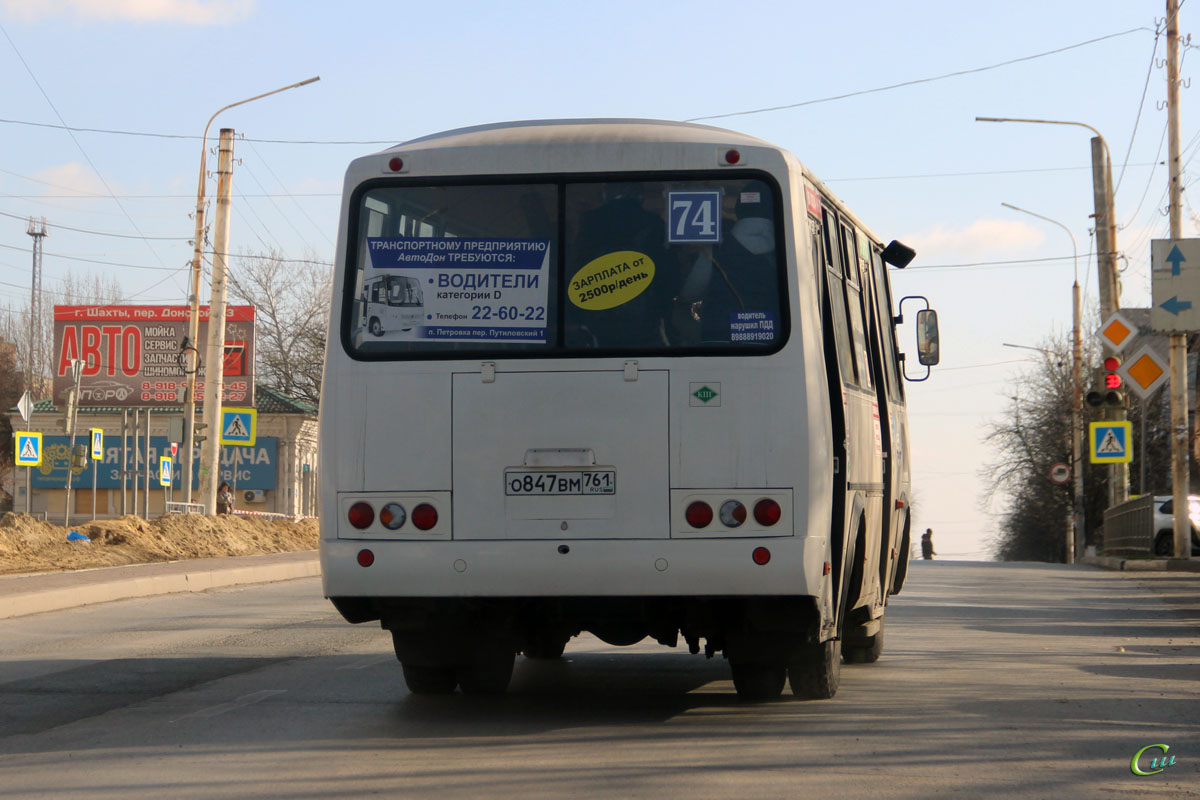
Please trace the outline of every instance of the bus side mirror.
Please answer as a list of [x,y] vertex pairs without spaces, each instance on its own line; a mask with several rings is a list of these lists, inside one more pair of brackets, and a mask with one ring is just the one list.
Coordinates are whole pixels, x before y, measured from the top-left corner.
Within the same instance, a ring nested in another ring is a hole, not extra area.
[[917,340],[918,360],[921,365],[928,366],[938,365],[940,358],[939,335],[937,316],[937,311],[930,309],[926,309],[918,312],[916,316]]
[[[904,320],[903,308],[906,302],[916,300],[922,301],[925,307],[916,313],[916,330],[918,362],[926,368],[926,375],[918,377],[908,374],[906,370],[902,371],[906,380],[920,382],[929,379],[932,366],[940,362],[940,343],[937,316],[937,312],[930,308],[928,299],[922,296],[907,296],[900,299],[899,314],[893,318],[893,324],[900,325]],[[898,358],[903,369],[907,363],[904,353],[899,353]]]

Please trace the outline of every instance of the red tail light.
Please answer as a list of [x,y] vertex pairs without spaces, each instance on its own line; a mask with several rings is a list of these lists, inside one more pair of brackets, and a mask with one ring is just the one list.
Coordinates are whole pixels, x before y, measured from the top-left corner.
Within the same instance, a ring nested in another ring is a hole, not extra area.
[[365,529],[374,522],[375,514],[372,506],[365,502],[360,501],[352,505],[348,512],[348,519],[351,525],[360,530]]
[[688,506],[685,512],[685,520],[694,528],[703,528],[707,526],[712,522],[714,514],[712,508],[706,503],[702,501],[695,501]]
[[358,552],[357,559],[358,564],[363,567],[370,567],[374,562],[375,558],[373,552],[367,548]]
[[778,523],[781,518],[781,507],[777,502],[769,498],[765,498],[760,500],[755,504],[754,513],[755,520],[762,526],[769,527]]
[[756,547],[752,553],[752,559],[754,563],[761,566],[767,564],[771,558],[771,552],[765,547]]
[[427,503],[422,503],[413,509],[411,515],[411,519],[414,525],[419,529],[423,531],[427,531],[435,527],[438,521],[438,512],[433,506]]

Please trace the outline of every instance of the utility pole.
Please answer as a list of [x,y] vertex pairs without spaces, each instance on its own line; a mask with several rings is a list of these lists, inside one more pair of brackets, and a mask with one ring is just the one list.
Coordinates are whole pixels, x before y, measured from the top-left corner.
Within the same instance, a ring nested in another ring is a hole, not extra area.
[[[1116,256],[1116,226],[1110,153],[1104,140],[1098,136],[1091,139],[1096,238],[1098,244],[1099,300],[1101,320],[1105,320],[1120,307],[1120,290]],[[1110,507],[1127,501],[1129,497],[1129,472],[1127,463],[1109,464],[1108,503]],[[1118,420],[1124,420],[1127,416],[1127,407],[1123,406],[1115,410]]]
[[[304,86],[319,81],[317,76],[302,81],[223,106],[210,117],[205,127],[202,137],[200,166],[195,217],[195,233],[193,242],[192,278],[190,298],[189,329],[187,347],[181,354],[186,375],[186,385],[183,399],[184,411],[184,425],[181,462],[185,502],[192,502],[192,468],[194,448],[194,434],[197,374],[200,368],[199,351],[199,305],[204,227],[205,186],[206,176],[207,134],[212,123],[218,115],[225,111],[287,90]],[[209,428],[208,437],[216,435],[216,431]]]
[[32,280],[29,327],[29,344],[27,357],[25,390],[30,393],[31,398],[38,399],[41,393],[33,388],[36,373],[38,332],[41,326],[41,314],[40,301],[42,293],[42,241],[46,235],[46,221],[44,217],[39,220],[29,219],[27,234],[33,238],[32,259]]
[[214,227],[212,280],[206,353],[204,418],[208,434],[201,447],[200,486],[201,500],[207,513],[215,513],[217,488],[220,474],[220,431],[223,389],[223,375],[229,232],[234,129],[222,127],[219,140],[218,189]]
[[[1169,337],[1170,346],[1169,353],[1172,479],[1174,516],[1174,555],[1178,558],[1189,558],[1191,548],[1188,497],[1190,487],[1187,409],[1187,365],[1186,334],[1172,333]],[[1169,163],[1169,222],[1171,239],[1182,239],[1180,152],[1178,0],[1166,0],[1167,26],[1167,81]]]

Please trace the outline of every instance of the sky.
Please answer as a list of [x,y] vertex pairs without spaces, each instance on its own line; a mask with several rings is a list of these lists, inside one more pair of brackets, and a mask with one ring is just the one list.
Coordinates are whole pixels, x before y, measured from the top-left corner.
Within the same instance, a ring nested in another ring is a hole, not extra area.
[[[332,261],[342,178],[349,160],[411,138],[468,125],[536,118],[619,117],[696,120],[757,136],[792,151],[884,240],[899,239],[918,251],[911,267],[891,274],[895,295],[924,295],[940,313],[943,361],[927,382],[908,384],[917,530],[932,528],[940,557],[988,559],[1004,497],[988,498],[986,428],[1012,404],[1013,382],[1039,355],[1003,344],[1037,346],[1071,327],[1070,289],[1076,267],[1092,317],[1097,309],[1089,130],[1073,126],[975,122],[976,115],[1085,122],[1105,136],[1114,163],[1123,306],[1148,306],[1150,240],[1166,237],[1165,0],[981,0],[977,2],[865,0],[854,5],[810,2],[465,2],[217,0],[0,0],[0,142],[0,314],[19,313],[28,304],[31,258],[27,219],[45,217],[44,282],[51,303],[64,278],[112,277],[132,303],[186,303],[201,134],[209,117],[222,106],[318,75],[321,81],[224,112],[212,126],[236,129],[230,249]],[[1183,55],[1181,101],[1186,237],[1198,235],[1186,189],[1200,174],[1200,132],[1190,111],[1194,66],[1187,48]],[[1179,30],[1186,37],[1200,4],[1183,2]],[[1013,204],[1066,225],[1078,246],[1057,226],[1001,206]]]

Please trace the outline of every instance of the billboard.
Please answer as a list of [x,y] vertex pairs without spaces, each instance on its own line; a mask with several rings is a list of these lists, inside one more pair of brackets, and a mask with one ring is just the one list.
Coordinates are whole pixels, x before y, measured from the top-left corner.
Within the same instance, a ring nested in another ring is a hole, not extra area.
[[[259,437],[254,446],[225,446],[221,448],[220,480],[226,481],[239,490],[246,489],[275,490],[277,486],[278,443],[277,437]],[[122,447],[120,434],[104,436],[103,461],[88,460],[85,467],[74,469],[73,485],[78,489],[90,489],[92,485],[92,470],[97,468],[97,489],[121,489],[121,465]],[[64,489],[70,461],[69,436],[46,434],[42,463],[31,470],[32,487],[37,488]],[[133,438],[128,436],[125,443],[127,447],[125,455],[129,471],[137,475],[138,485],[142,485],[142,470],[145,464],[145,439],[140,437],[136,453]],[[171,455],[170,444],[166,436],[150,436],[150,459],[153,489],[158,487],[157,475],[160,458]],[[191,475],[194,489],[198,489],[200,450],[196,447]],[[172,484],[176,490],[182,487],[182,469],[173,469]]]
[[[71,361],[79,358],[83,363],[79,404],[83,406],[151,407],[183,403],[187,377],[184,368],[183,344],[188,332],[189,306],[137,305],[83,306],[54,306],[54,397],[59,399],[72,383]],[[254,405],[254,306],[229,306],[226,310],[223,404],[250,406]],[[197,346],[203,363],[207,343],[209,307],[200,305],[199,342]],[[202,362],[197,376],[196,402],[203,403],[205,366]]]

